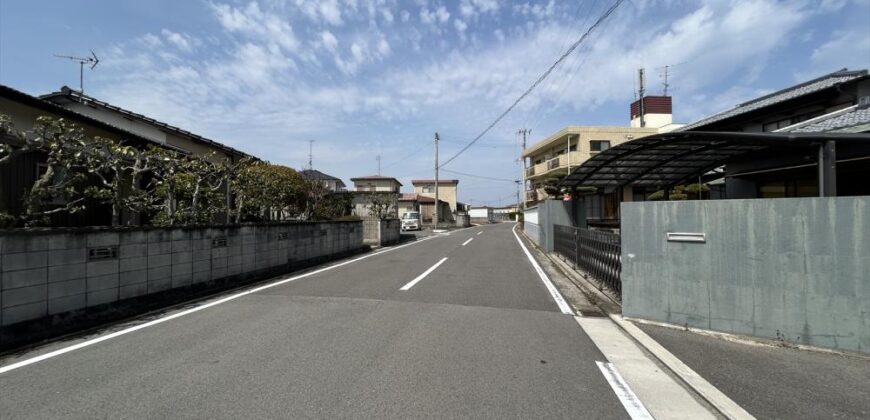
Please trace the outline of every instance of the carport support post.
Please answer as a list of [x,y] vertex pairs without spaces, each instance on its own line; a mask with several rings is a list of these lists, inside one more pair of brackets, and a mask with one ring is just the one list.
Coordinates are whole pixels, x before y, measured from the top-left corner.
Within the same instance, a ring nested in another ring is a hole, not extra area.
[[836,186],[836,143],[832,140],[828,140],[819,145],[818,168],[819,197],[834,197],[837,195]]

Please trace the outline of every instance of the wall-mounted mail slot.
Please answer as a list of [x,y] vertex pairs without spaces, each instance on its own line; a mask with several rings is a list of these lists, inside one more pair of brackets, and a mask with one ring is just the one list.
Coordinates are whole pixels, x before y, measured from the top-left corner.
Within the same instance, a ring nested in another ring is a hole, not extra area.
[[667,232],[667,241],[672,242],[685,242],[706,243],[706,237],[705,233],[674,232]]

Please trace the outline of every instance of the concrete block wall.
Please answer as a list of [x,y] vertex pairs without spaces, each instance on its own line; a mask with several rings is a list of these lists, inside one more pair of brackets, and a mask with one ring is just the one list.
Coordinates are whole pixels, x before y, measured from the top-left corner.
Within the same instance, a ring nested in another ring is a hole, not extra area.
[[401,230],[401,221],[397,219],[380,220],[375,218],[364,218],[362,222],[363,224],[363,235],[365,244],[378,245],[385,245],[395,243],[399,241]]
[[234,277],[254,276],[277,270],[287,271],[310,262],[353,251],[363,246],[363,230],[360,222],[326,222],[316,223],[233,226],[208,228],[138,229],[91,229],[23,231],[0,232],[0,327],[192,285]]
[[398,242],[400,240],[401,228],[401,221],[398,219],[380,220],[379,233],[379,240],[381,245],[393,244]]
[[[623,313],[628,316],[711,330],[754,336],[829,348],[870,353],[870,197],[839,197],[835,198],[803,198],[622,203],[622,281]],[[705,242],[681,242],[667,239],[668,233],[704,233]]]

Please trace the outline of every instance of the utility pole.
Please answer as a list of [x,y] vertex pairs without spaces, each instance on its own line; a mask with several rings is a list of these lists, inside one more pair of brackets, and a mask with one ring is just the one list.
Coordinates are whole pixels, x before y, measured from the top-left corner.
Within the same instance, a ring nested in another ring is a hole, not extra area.
[[[522,135],[522,148],[520,153],[521,167],[521,177],[523,189],[525,189],[526,181],[526,176],[525,159],[522,155],[527,145],[527,136],[531,134],[531,130],[524,128],[518,131],[518,134]],[[525,200],[520,201],[519,196],[517,204],[519,209],[523,210],[525,206]]]
[[313,170],[313,144],[315,140],[309,140],[309,155],[308,166],[309,170]]
[[[516,181],[515,181],[517,185],[517,211],[519,212],[521,208],[520,200],[521,194],[521,182],[523,181],[518,180]],[[515,216],[516,220],[518,221],[519,215]]]
[[377,154],[376,158],[378,170],[377,173],[379,177],[381,174],[381,156]]
[[438,133],[436,132],[434,137],[435,153],[434,165],[435,175],[435,192],[434,215],[434,230],[438,230],[439,216],[439,158],[438,154],[439,150],[439,142],[440,138]]
[[639,79],[639,109],[640,123],[640,127],[645,127],[644,106],[644,96],[645,92],[644,83],[644,69],[640,68],[638,71]]

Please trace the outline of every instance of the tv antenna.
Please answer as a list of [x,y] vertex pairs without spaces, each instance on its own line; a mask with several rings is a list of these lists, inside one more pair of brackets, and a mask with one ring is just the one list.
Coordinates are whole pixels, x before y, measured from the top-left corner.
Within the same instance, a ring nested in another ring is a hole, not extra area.
[[55,54],[55,57],[60,58],[65,58],[74,61],[78,62],[80,66],[80,94],[84,95],[83,82],[83,70],[85,65],[89,65],[90,69],[93,70],[97,65],[100,61],[93,51],[91,49],[91,57],[82,57],[70,56]]
[[308,166],[309,170],[313,170],[313,144],[316,140],[309,140],[309,153]]

